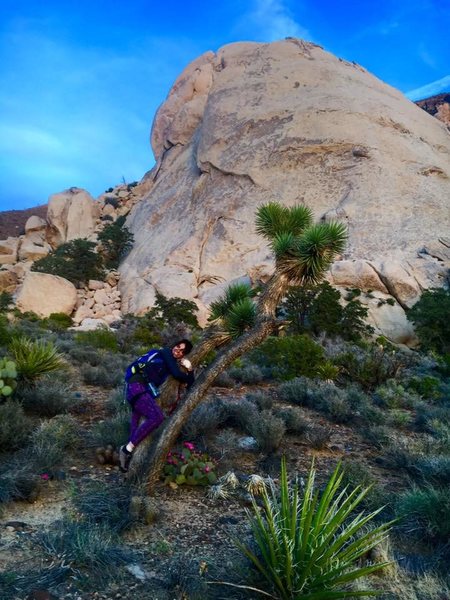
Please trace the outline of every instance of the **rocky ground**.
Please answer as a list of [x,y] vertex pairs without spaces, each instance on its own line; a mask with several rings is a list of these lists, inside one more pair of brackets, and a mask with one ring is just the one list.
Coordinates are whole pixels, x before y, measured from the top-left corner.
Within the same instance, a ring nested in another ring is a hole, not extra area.
[[[251,505],[245,490],[227,500],[211,500],[205,493],[205,488],[182,486],[174,489],[161,483],[157,486],[152,499],[156,519],[150,524],[139,523],[124,534],[122,539],[129,556],[126,567],[115,581],[90,583],[85,588],[81,579],[71,578],[55,585],[50,572],[56,566],[39,551],[34,540],[70,510],[70,497],[74,487],[82,487],[99,480],[113,493],[122,482],[124,477],[114,465],[96,464],[94,448],[87,446],[65,465],[63,479],[43,481],[43,494],[35,503],[17,502],[7,506],[0,520],[0,560],[3,572],[14,571],[26,577],[43,569],[49,569],[49,584],[42,580],[30,583],[28,591],[24,594],[4,596],[2,600],[47,600],[55,598],[79,600],[131,598],[160,600],[198,598],[239,598],[240,589],[210,582],[215,581],[245,581],[245,563],[236,548],[232,538],[246,539],[249,533],[244,511]],[[315,450],[302,438],[287,435],[278,456],[267,457],[253,450],[238,451],[220,458],[218,472],[222,474],[231,468],[239,475],[259,474],[276,478],[279,469],[280,453],[287,455],[290,473],[305,477],[314,457],[319,479],[323,480],[340,459],[356,459],[369,469],[383,475],[373,462],[374,450],[350,427],[330,423],[313,411],[305,410],[306,420],[331,428],[332,434],[325,450]],[[109,393],[98,388],[87,389],[90,400],[87,411],[79,419],[85,431],[105,416],[105,404]],[[234,389],[214,388],[214,394],[227,398],[237,398],[248,392],[247,388]],[[32,593],[35,586],[43,589],[40,596]],[[390,474],[391,485],[396,486],[395,475]],[[64,556],[59,558],[59,565],[64,567]]]

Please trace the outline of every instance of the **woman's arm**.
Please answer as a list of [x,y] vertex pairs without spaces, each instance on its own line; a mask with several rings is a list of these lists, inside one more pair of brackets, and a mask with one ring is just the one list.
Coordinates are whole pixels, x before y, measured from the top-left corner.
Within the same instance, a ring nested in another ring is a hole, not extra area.
[[160,353],[165,363],[170,374],[176,379],[184,383],[187,383],[189,388],[193,384],[194,380],[194,376],[193,372],[186,373],[182,371],[179,367],[177,362],[173,356],[170,348],[162,348]]

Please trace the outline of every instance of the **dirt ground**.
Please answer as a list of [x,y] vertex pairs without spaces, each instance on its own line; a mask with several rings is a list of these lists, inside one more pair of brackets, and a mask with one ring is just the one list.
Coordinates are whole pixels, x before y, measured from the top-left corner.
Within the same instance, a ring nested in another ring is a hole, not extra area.
[[[244,515],[251,504],[245,492],[225,500],[213,500],[207,497],[205,488],[184,486],[174,489],[161,483],[156,487],[152,501],[155,507],[156,520],[151,524],[140,523],[124,534],[122,540],[130,556],[124,575],[112,583],[99,583],[97,589],[85,588],[77,581],[68,580],[57,585],[39,586],[56,594],[39,597],[31,594],[33,585],[23,594],[2,597],[0,592],[0,600],[32,600],[67,599],[88,600],[139,599],[166,600],[220,598],[236,599],[244,597],[238,588],[203,581],[245,581],[245,562],[232,539],[249,540],[249,527]],[[51,563],[39,552],[33,539],[63,517],[70,506],[70,491],[73,486],[84,486],[95,480],[103,482],[114,494],[114,488],[121,483],[123,476],[117,466],[96,464],[94,448],[87,447],[64,467],[65,481],[44,480],[42,494],[34,503],[16,502],[6,506],[0,521],[0,572],[16,571],[24,575],[51,567]],[[311,423],[325,425],[333,430],[325,450],[314,450],[301,438],[287,435],[276,457],[268,458],[253,450],[236,452],[219,462],[218,474],[222,475],[231,467],[240,475],[256,474],[275,477],[279,470],[280,454],[287,456],[289,475],[306,478],[313,457],[319,480],[324,480],[339,460],[357,460],[382,479],[386,476],[374,462],[374,450],[352,428],[329,422],[313,411],[305,410],[305,418]],[[105,403],[109,393],[94,387],[87,390],[90,399],[89,410],[78,418],[86,430],[105,415]],[[235,398],[249,391],[245,388],[234,390],[214,388],[214,396]],[[396,477],[390,471],[391,485],[396,485]],[[238,569],[243,569],[241,578]],[[263,597],[255,593],[255,598]]]

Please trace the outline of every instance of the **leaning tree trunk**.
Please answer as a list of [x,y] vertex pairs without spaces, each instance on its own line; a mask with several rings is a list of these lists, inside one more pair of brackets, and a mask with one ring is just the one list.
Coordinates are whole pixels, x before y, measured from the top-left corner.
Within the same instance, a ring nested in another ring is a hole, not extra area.
[[[130,469],[130,481],[140,484],[144,482],[149,490],[155,485],[160,475],[168,453],[174,445],[181,431],[189,416],[204,398],[208,390],[218,375],[224,371],[237,358],[258,345],[277,329],[278,322],[275,316],[276,309],[281,299],[286,292],[290,282],[290,278],[286,273],[275,272],[266,285],[265,289],[259,298],[257,310],[258,318],[255,325],[248,331],[239,337],[221,352],[206,370],[202,372],[184,398],[182,404],[166,422],[159,429],[156,438],[147,440],[142,443]],[[194,365],[199,364],[206,354],[211,350],[223,345],[229,341],[230,337],[226,333],[215,329],[206,332],[204,337],[192,357]],[[173,396],[176,392],[176,382],[167,382],[161,398],[163,405],[169,396]]]
[[144,460],[148,468],[145,479],[149,491],[158,480],[165,462],[167,454],[174,445],[182,428],[189,416],[202,400],[216,377],[237,358],[263,341],[273,332],[277,324],[274,319],[262,321],[249,331],[241,336],[222,352],[206,370],[202,372],[186,395],[182,404],[171,417],[162,427],[156,441],[149,446]]

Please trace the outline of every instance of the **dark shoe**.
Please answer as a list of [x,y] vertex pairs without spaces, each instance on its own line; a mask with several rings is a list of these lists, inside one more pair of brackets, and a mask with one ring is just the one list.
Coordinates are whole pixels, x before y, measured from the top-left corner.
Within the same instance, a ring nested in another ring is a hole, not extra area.
[[125,446],[121,446],[119,450],[119,467],[120,471],[124,473],[128,472],[130,462],[131,462],[132,457],[132,453],[127,450]]

